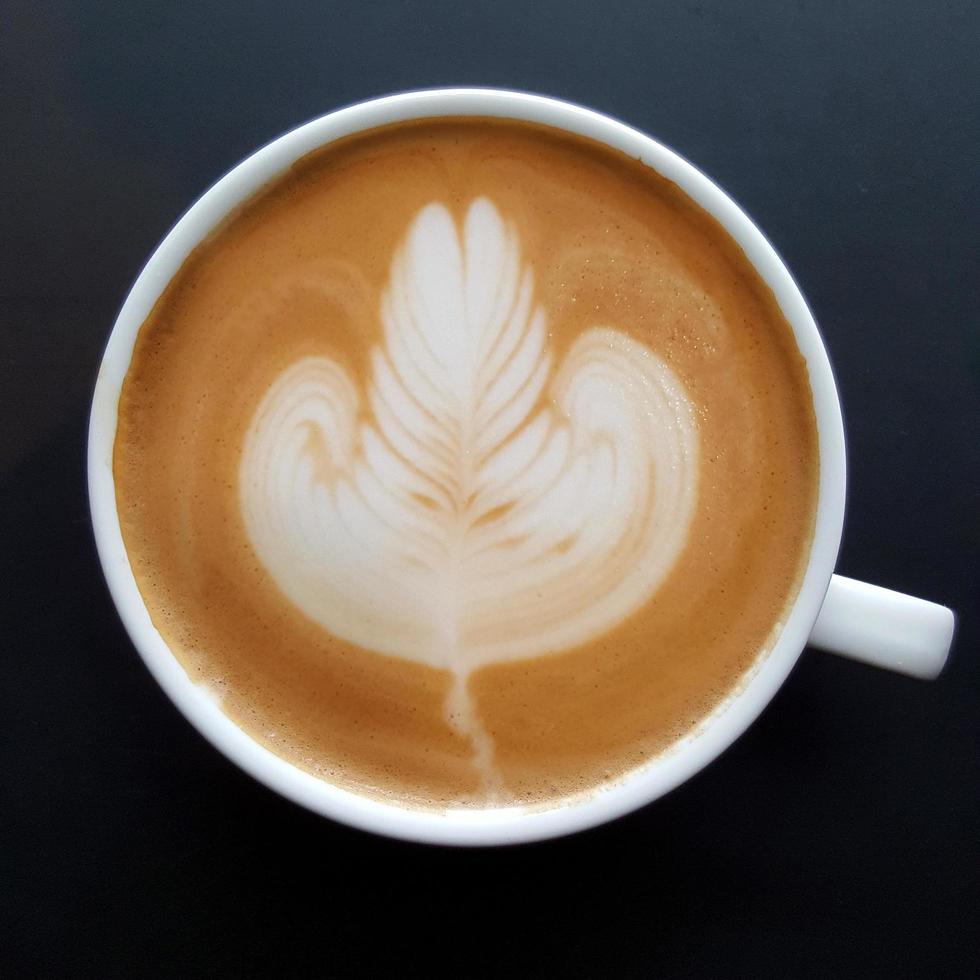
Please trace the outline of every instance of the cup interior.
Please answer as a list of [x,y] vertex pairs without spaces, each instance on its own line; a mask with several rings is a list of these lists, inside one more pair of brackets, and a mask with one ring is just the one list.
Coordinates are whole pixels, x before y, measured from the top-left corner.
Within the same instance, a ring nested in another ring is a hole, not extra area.
[[[803,296],[774,248],[748,217],[716,184],[668,147],[622,123],[588,109],[546,97],[500,90],[445,89],[404,93],[351,106],[314,119],[257,150],[212,186],[177,222],[147,262],[123,304],[109,338],[95,388],[89,428],[88,475],[91,512],[98,552],[110,591],[132,641],[155,678],[186,717],[213,745],[260,782],[311,810],[353,826],[402,839],[445,844],[499,844],[524,842],[562,835],[600,824],[655,800],[700,770],[729,746],[761,712],[790,672],[807,640],[829,584],[841,540],[845,492],[845,448],[839,400],[826,350]],[[818,434],[819,486],[814,533],[800,591],[771,649],[759,658],[738,686],[697,729],[614,784],[552,807],[436,810],[407,809],[354,794],[304,772],[259,745],[232,722],[205,688],[191,681],[152,624],[130,566],[120,530],[112,471],[118,400],[140,326],[187,256],[227,215],[306,153],[344,136],[391,123],[440,116],[478,116],[517,119],[550,126],[602,142],[645,163],[678,186],[725,227],[774,293],[807,365]]]

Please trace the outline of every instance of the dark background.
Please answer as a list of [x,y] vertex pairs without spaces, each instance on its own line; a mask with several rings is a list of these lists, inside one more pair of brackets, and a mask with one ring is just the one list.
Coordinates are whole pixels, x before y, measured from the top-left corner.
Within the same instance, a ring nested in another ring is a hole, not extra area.
[[[977,663],[980,532],[980,332],[977,325],[979,5],[969,2],[520,2],[427,4],[36,2],[0,3],[0,557],[0,973],[6,976],[430,976],[446,965],[458,977],[980,976],[980,671]],[[441,849],[380,840],[312,816],[258,786],[210,748],[164,698],[125,637],[100,576],[88,521],[82,462],[88,401],[103,344],[125,292],[156,243],[191,201],[250,150],[311,116],[352,101],[405,88],[462,83],[518,87],[558,95],[617,115],[675,147],[723,185],[772,237],[809,297],[837,370],[847,421],[852,482],[840,572],[951,604],[962,617],[952,663],[938,682],[925,684],[809,652],[760,721],[724,758],[669,797],[612,825],[562,841],[486,852]]]

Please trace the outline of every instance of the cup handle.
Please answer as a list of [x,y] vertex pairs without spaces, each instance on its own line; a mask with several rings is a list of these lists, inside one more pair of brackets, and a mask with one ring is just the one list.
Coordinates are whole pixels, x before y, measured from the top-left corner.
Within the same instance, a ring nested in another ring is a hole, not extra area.
[[954,632],[955,618],[951,610],[941,605],[838,575],[833,575],[822,607],[808,641],[809,646],[922,679],[935,679],[946,664]]

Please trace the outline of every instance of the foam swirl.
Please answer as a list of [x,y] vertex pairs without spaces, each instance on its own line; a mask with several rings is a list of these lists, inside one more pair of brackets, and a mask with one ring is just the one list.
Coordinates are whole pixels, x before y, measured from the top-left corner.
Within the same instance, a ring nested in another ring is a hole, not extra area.
[[534,303],[532,272],[521,263],[518,239],[488,199],[472,202],[460,233],[446,207],[432,203],[419,212],[392,264],[389,284],[381,304],[383,342],[372,351],[368,389],[361,392],[341,366],[325,357],[304,357],[285,370],[266,392],[251,422],[239,470],[239,498],[246,531],[263,565],[290,601],[330,633],[371,650],[450,670],[457,679],[449,703],[450,720],[473,740],[478,762],[486,774],[492,747],[467,703],[465,677],[481,665],[557,652],[601,635],[644,603],[669,571],[684,543],[697,498],[698,438],[693,412],[681,382],[654,352],[619,331],[593,327],[579,336],[557,369],[548,348],[545,312]]

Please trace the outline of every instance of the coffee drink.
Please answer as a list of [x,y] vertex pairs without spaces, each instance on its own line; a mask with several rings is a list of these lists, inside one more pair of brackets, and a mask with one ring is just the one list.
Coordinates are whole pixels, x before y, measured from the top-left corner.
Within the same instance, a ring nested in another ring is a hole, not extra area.
[[799,586],[812,535],[818,470],[816,431],[805,365],[771,292],[721,226],[664,178],[609,148],[544,126],[480,118],[454,118],[393,125],[337,141],[305,157],[226,220],[184,263],[141,328],[121,396],[113,466],[121,528],[135,577],[156,628],[192,678],[208,688],[235,722],[270,750],[336,785],[408,806],[555,804],[621,777],[690,732],[733,691],[774,641]]

